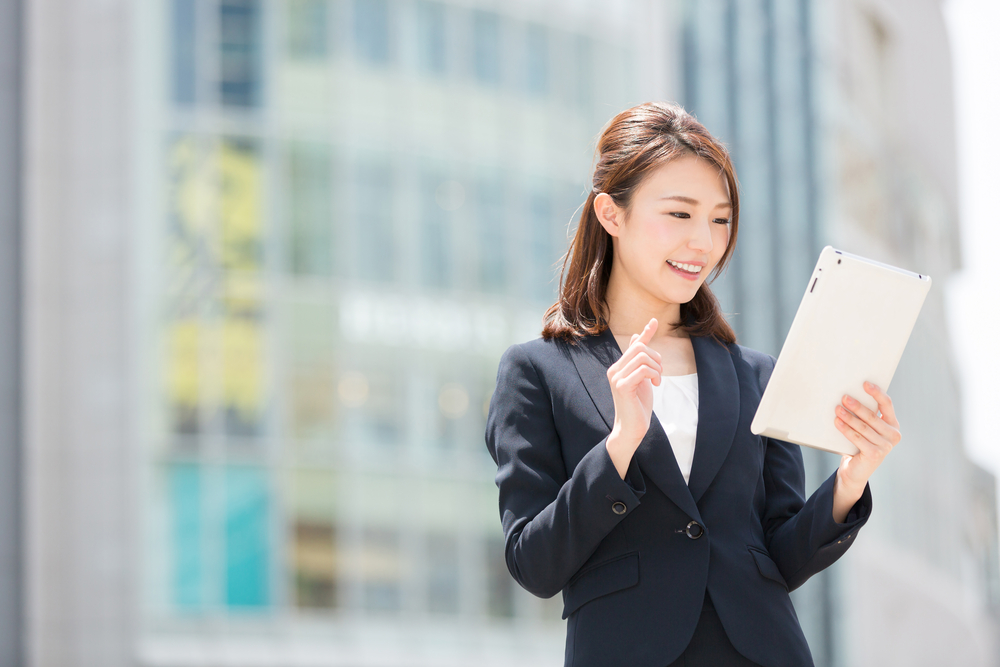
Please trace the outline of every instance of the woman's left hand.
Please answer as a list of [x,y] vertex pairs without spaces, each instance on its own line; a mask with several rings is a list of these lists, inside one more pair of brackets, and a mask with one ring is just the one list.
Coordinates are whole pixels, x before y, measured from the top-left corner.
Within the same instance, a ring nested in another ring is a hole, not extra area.
[[842,404],[836,407],[835,425],[859,450],[858,454],[851,456],[843,456],[838,471],[834,494],[834,517],[836,521],[843,522],[851,508],[861,496],[870,477],[887,455],[902,439],[891,398],[873,383],[866,382],[863,389],[877,401],[879,414],[872,411],[850,396],[843,396]]

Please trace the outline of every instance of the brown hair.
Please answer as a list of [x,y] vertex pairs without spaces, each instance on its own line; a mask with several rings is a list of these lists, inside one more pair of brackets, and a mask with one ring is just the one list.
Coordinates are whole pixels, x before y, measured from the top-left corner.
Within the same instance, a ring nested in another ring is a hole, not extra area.
[[601,225],[594,210],[594,198],[602,192],[610,195],[615,203],[627,211],[635,191],[650,172],[668,162],[684,155],[694,155],[716,165],[724,173],[732,204],[730,236],[725,252],[709,278],[700,287],[693,300],[680,306],[680,328],[693,336],[712,336],[725,343],[735,343],[735,333],[722,314],[719,302],[708,286],[728,264],[735,247],[739,216],[738,184],[731,159],[724,145],[710,134],[704,126],[678,105],[667,103],[645,103],[622,112],[613,118],[599,137],[591,191],[583,207],[576,232],[563,259],[558,301],[545,312],[542,335],[545,339],[559,338],[572,342],[584,336],[599,334],[608,328],[606,293],[613,261],[612,238]]

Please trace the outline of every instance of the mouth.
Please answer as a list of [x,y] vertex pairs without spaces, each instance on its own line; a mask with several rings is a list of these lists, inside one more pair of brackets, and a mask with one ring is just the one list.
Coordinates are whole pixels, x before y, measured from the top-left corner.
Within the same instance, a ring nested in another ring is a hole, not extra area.
[[667,264],[670,265],[674,272],[689,280],[694,280],[698,278],[704,267],[700,265],[677,262],[673,260],[667,260]]

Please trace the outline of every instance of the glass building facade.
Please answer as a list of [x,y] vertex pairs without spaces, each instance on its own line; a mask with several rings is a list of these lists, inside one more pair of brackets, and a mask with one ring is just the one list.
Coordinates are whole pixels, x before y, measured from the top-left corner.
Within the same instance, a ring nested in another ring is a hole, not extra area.
[[[152,663],[176,661],[183,641],[203,640],[201,659],[250,629],[266,637],[318,633],[328,658],[388,650],[391,665],[406,661],[386,647],[414,627],[430,628],[419,643],[438,642],[462,664],[477,664],[482,642],[534,636],[541,662],[557,660],[562,650],[561,599],[539,601],[518,588],[505,569],[492,462],[482,440],[499,356],[508,344],[537,336],[542,312],[555,299],[558,263],[588,180],[594,136],[613,113],[634,103],[627,21],[583,11],[571,22],[543,11],[501,14],[495,7],[410,0],[168,0],[160,4],[163,100],[153,179],[161,185],[148,297],[156,304],[147,351],[159,361],[150,367],[144,436],[147,479],[144,609]],[[358,631],[355,643],[329,639]],[[593,86],[604,71],[611,85]]]
[[[0,653],[31,664],[172,667],[306,665],[439,667],[561,664],[564,638],[560,599],[539,600],[518,589],[505,569],[494,472],[483,441],[485,411],[503,349],[538,335],[541,315],[555,297],[558,262],[588,187],[594,139],[613,113],[646,99],[679,99],[730,146],[742,183],[741,239],[731,268],[714,286],[743,344],[777,354],[819,247],[826,243],[935,276],[935,288],[958,266],[950,81],[939,3],[796,0],[625,0],[503,4],[477,0],[18,0],[0,3],[0,32],[23,29],[11,59],[21,83],[0,90],[0,113],[16,112],[0,138],[16,145],[2,160],[0,227],[12,280],[0,296],[0,365],[7,364],[0,456],[15,473],[0,522],[0,586],[3,598]],[[873,479],[875,511],[860,540],[838,564],[792,596],[819,667],[994,663],[998,591],[995,479],[966,461],[941,290],[930,294],[892,387],[906,439]],[[832,473],[836,460],[805,451],[809,485]]]

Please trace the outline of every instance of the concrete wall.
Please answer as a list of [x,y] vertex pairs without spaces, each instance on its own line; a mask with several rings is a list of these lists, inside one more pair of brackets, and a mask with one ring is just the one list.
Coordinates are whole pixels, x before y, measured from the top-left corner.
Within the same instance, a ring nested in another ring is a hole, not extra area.
[[131,132],[130,3],[123,0],[34,0],[25,3],[25,105],[24,216],[24,462],[25,466],[28,665],[117,667],[129,664],[133,634],[133,539],[134,496],[133,453],[127,436],[130,411],[128,373],[129,332],[130,150]]

